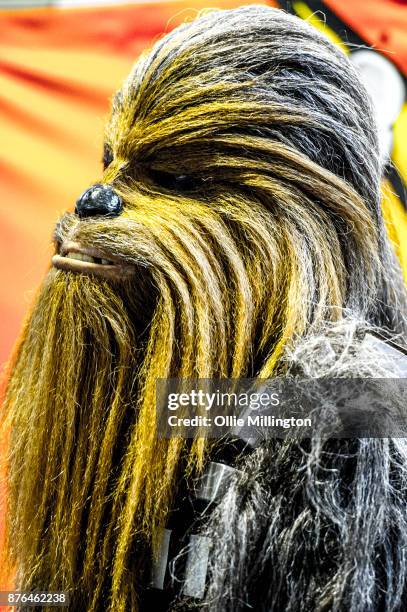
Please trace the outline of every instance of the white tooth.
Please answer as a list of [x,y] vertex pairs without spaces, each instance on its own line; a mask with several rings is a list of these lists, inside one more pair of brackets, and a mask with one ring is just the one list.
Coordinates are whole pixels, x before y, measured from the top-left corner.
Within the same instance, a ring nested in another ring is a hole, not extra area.
[[105,259],[102,258],[101,261],[102,264],[106,265],[110,265],[111,262],[109,260]]
[[83,253],[72,252],[68,252],[67,255],[68,258],[79,260],[87,262],[94,262],[94,258]]

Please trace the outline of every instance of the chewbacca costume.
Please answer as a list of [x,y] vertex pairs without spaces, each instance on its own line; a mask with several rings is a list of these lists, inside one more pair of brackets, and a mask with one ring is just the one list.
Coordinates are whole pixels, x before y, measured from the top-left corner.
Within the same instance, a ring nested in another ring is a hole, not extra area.
[[75,212],[65,214],[55,228],[56,253],[19,342],[5,401],[5,425],[10,428],[8,535],[8,562],[16,567],[16,587],[21,590],[68,590],[72,612],[207,609],[213,611],[334,611],[373,612],[405,610],[407,605],[407,448],[405,438],[325,439],[316,433],[309,439],[263,439],[254,448],[238,437],[215,443],[204,439],[160,439],[156,434],[155,388],[156,378],[268,378],[278,376],[388,378],[406,376],[406,295],[400,271],[386,235],[380,207],[381,164],[371,103],[356,71],[345,55],[306,23],[279,10],[253,6],[230,11],[209,12],[169,33],[140,58],[115,99],[106,132],[103,176],[78,199]]

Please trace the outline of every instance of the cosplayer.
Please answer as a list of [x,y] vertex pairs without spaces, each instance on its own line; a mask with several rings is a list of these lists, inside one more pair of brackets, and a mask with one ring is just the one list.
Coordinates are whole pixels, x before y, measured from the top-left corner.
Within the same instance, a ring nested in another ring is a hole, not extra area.
[[276,9],[252,6],[228,11],[210,12],[172,31],[141,56],[114,101],[105,136],[104,175],[77,200],[75,212],[63,215],[55,229],[56,253],[19,342],[4,405],[10,434],[8,518],[8,560],[16,570],[16,589],[66,590],[70,595],[69,609],[75,612],[121,612],[196,608],[220,612],[344,611],[361,612],[401,611],[407,608],[407,441],[403,438],[265,440],[249,451],[229,442],[158,438],[156,428],[155,387],[157,378],[225,378],[290,376],[327,377],[399,377],[406,337],[406,296],[399,269],[386,234],[380,209],[381,158],[371,104],[354,66],[340,50],[305,22]]

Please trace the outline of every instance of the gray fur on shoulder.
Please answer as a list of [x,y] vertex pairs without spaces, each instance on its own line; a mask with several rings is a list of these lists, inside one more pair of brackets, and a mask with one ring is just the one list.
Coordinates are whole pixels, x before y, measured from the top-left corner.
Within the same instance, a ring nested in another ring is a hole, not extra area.
[[288,365],[289,373],[293,375],[316,378],[390,378],[402,376],[405,371],[407,358],[403,353],[406,349],[405,339],[401,336],[392,336],[390,344],[383,339],[389,336],[380,329],[371,326],[354,318],[349,317],[333,324],[329,324],[317,334],[311,334],[302,338],[292,347],[287,349],[283,358],[283,362]]
[[[320,612],[324,611],[353,612],[393,612],[407,609],[407,444],[405,438],[359,439],[325,439],[316,438],[300,440],[267,440],[245,459],[226,494],[211,516],[204,532],[211,542],[208,570],[208,586],[205,598],[197,607],[215,612],[237,612],[250,609],[259,612]],[[388,349],[385,343],[366,341],[366,326],[351,320],[331,326],[318,335],[305,338],[287,352],[285,358],[289,375],[320,377],[399,377],[400,353]]]

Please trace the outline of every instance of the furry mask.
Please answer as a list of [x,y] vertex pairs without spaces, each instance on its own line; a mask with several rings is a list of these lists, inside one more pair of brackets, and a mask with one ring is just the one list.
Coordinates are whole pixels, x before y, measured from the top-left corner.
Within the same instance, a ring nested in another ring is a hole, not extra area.
[[10,430],[8,545],[9,561],[17,567],[17,587],[26,589],[70,590],[73,610],[125,612],[138,609],[155,543],[171,509],[180,478],[188,479],[203,468],[210,446],[202,440],[158,440],[155,434],[155,381],[157,377],[268,377],[285,370],[284,351],[305,334],[318,333],[327,323],[341,320],[344,312],[397,333],[404,332],[405,296],[401,278],[385,233],[380,210],[380,166],[376,129],[367,94],[348,58],[309,25],[278,10],[253,6],[230,11],[210,12],[168,34],[139,59],[114,101],[105,136],[104,171],[100,181],[78,199],[76,212],[63,215],[55,230],[56,255],[20,339],[6,398],[6,423]]

